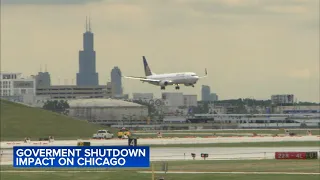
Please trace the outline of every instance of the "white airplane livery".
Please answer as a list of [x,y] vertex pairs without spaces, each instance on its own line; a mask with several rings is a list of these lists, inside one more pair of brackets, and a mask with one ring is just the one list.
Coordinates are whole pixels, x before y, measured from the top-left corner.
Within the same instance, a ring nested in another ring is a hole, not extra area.
[[143,56],[143,60],[145,75],[145,77],[125,76],[121,77],[133,79],[137,79],[143,82],[146,82],[161,87],[161,90],[165,90],[165,87],[169,85],[175,85],[177,90],[180,89],[179,85],[191,86],[194,87],[198,80],[202,78],[207,77],[207,71],[205,68],[205,76],[199,77],[196,73],[192,72],[169,73],[163,74],[156,74],[152,72],[149,66],[145,57],[146,56]]

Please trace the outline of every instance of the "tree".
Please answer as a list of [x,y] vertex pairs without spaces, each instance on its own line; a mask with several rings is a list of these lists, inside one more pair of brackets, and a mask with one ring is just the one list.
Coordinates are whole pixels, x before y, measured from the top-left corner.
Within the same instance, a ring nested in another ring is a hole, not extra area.
[[58,101],[59,100],[54,100],[50,101],[50,100],[44,103],[46,104],[43,105],[43,109],[51,111],[58,113],[67,115],[68,114],[67,109],[70,108],[70,107],[67,101],[62,100]]

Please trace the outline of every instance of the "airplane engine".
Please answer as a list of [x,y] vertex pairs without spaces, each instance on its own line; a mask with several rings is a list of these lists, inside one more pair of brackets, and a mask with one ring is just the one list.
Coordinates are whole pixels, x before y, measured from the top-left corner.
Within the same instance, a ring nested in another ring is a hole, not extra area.
[[168,84],[168,82],[166,81],[160,81],[159,85],[162,86],[167,86]]

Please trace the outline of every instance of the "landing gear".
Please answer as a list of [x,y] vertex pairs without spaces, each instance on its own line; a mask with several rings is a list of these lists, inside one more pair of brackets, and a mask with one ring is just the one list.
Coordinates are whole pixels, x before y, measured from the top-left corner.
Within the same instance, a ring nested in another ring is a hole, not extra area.
[[193,84],[192,87],[195,87]]
[[174,88],[177,90],[181,89],[180,88],[178,85]]
[[165,86],[161,86],[161,90],[165,90]]

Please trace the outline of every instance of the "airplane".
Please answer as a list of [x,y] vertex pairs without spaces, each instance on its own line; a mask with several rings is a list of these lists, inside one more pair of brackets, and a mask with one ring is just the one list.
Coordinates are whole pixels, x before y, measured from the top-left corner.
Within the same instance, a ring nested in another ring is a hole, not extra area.
[[179,91],[180,87],[179,84],[182,84],[186,86],[190,86],[194,87],[194,86],[197,82],[199,79],[207,77],[207,69],[205,69],[205,75],[201,77],[199,77],[196,73],[192,72],[169,73],[161,74],[156,74],[152,72],[150,67],[147,62],[145,56],[142,56],[143,60],[144,69],[145,73],[145,77],[127,76],[119,75],[125,78],[133,79],[137,79],[143,82],[143,83],[146,82],[153,85],[160,86],[161,90],[165,90],[166,86],[173,85],[177,86],[174,88]]

